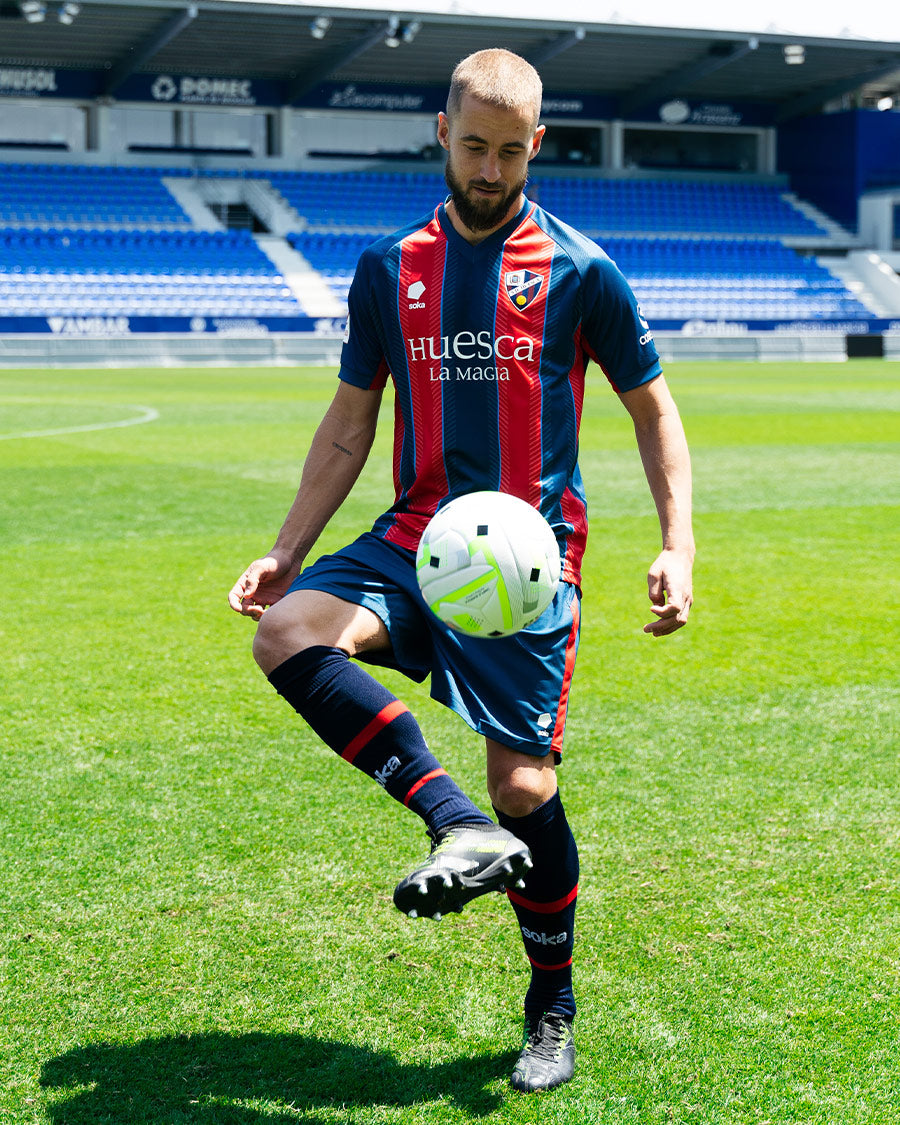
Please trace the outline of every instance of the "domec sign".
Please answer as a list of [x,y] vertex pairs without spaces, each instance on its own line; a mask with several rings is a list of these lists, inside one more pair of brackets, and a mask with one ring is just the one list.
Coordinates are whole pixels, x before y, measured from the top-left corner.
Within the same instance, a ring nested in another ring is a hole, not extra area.
[[253,81],[248,79],[197,77],[183,76],[176,79],[166,75],[158,75],[151,86],[151,96],[158,101],[175,101],[184,104],[222,105],[235,106],[256,106],[257,100],[253,91]]
[[276,105],[281,103],[280,91],[276,83],[268,80],[242,78],[161,74],[137,74],[129,77],[115,93],[118,101],[148,101],[161,104],[199,106],[252,107],[260,105]]

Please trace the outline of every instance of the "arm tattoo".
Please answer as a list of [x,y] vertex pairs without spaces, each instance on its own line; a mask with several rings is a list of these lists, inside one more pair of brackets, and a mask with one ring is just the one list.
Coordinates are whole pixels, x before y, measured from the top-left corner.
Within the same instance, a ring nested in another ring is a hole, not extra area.
[[352,457],[353,455],[351,451],[344,446],[335,441],[332,441],[332,447],[343,453],[348,456]]

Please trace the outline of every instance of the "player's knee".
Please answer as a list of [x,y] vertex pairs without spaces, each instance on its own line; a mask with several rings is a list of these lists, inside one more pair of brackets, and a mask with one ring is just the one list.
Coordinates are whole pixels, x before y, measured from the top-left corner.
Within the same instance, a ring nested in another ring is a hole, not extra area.
[[528,815],[547,801],[556,789],[555,778],[545,776],[541,772],[529,770],[516,770],[501,778],[496,778],[490,788],[491,801],[497,810],[511,817],[522,817]]
[[259,622],[253,643],[253,655],[256,662],[263,672],[267,674],[290,657],[306,649],[312,643],[301,625],[293,615],[279,612],[279,606],[275,605],[265,612]]

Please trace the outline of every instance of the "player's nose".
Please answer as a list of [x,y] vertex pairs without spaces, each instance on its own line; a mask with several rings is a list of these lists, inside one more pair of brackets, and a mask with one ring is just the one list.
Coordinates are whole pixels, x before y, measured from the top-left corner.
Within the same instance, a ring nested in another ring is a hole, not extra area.
[[487,182],[492,183],[498,181],[501,177],[499,161],[498,157],[494,154],[486,153],[482,158],[480,171],[483,179]]

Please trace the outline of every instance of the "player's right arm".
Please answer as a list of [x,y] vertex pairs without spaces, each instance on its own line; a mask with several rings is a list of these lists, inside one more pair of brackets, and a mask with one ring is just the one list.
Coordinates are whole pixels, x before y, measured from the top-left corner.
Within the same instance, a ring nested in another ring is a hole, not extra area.
[[297,494],[273,546],[267,555],[251,562],[228,594],[229,605],[237,612],[258,620],[267,606],[281,599],[300,570],[309,551],[356,482],[367,459],[375,434],[383,389],[366,390],[341,381],[334,398],[316,432],[305,461]]

